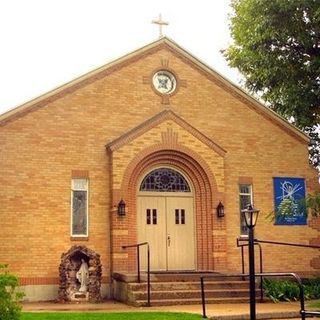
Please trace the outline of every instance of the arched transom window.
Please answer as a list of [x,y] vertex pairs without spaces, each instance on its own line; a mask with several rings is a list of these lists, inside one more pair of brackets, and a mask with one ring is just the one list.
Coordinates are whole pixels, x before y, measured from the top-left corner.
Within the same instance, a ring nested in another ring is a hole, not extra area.
[[166,192],[191,192],[189,185],[185,178],[178,172],[172,169],[168,168],[157,168],[149,173],[143,180],[140,187],[140,191]]

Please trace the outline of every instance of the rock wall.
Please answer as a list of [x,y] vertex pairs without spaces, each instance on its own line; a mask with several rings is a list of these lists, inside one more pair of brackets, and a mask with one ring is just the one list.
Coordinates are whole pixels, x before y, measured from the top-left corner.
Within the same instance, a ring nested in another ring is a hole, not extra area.
[[[101,301],[101,296],[100,292],[101,286],[102,268],[100,260],[100,255],[85,246],[80,246],[74,245],[68,252],[61,254],[61,262],[59,268],[59,277],[60,279],[59,284],[58,301],[63,302],[77,301],[80,302],[82,301],[97,302]],[[81,264],[81,259],[85,260],[89,267],[89,280],[87,292],[79,292],[80,284],[76,277],[76,273],[79,269]]]

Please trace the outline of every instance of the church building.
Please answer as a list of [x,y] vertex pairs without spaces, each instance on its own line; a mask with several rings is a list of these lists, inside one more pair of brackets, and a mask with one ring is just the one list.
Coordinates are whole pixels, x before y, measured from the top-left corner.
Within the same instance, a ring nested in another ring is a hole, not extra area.
[[[0,116],[0,166],[1,230],[0,263],[6,264],[19,278],[27,300],[55,300],[63,286],[60,282],[67,281],[76,291],[81,275],[77,270],[88,265],[89,271],[101,285],[102,297],[113,298],[113,274],[135,274],[137,270],[137,252],[135,247],[124,247],[146,242],[150,245],[151,272],[198,272],[241,273],[241,255],[236,240],[240,237],[247,238],[247,228],[240,212],[250,203],[260,211],[254,235],[259,239],[310,244],[319,243],[320,221],[305,215],[297,200],[318,189],[317,173],[308,163],[309,137],[284,119],[236,86],[170,39],[163,37],[147,45]],[[263,246],[264,271],[281,271],[314,274],[320,270],[319,250],[271,246]],[[294,215],[281,219],[271,220],[269,215],[290,202]],[[146,246],[140,246],[140,263],[142,271],[146,269]]]

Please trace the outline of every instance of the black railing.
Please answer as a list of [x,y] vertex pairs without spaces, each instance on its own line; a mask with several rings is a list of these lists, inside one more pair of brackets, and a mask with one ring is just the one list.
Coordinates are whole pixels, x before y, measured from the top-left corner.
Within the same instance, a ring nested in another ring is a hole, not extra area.
[[147,245],[147,306],[150,307],[151,305],[151,294],[150,275],[150,252],[149,243],[147,242],[142,242],[144,243],[140,243],[132,245],[122,246],[122,249],[133,248],[137,248],[137,282],[140,283],[141,281],[140,258],[140,247],[143,246]]
[[[242,274],[245,274],[245,270],[244,253],[244,247],[248,246],[248,243],[244,244],[240,244],[241,241],[245,241],[248,242],[248,239],[246,238],[237,238],[237,247],[239,247],[241,248],[241,252],[242,270]],[[260,273],[263,273],[263,259],[262,248],[260,244],[258,243],[254,243],[255,246],[256,244],[259,248],[259,261]],[[263,288],[263,280],[261,276],[260,279],[260,302],[263,302],[264,297]]]
[[[318,316],[320,316],[320,312],[318,311],[311,311],[305,310],[305,306],[304,287],[301,279],[297,274],[293,273],[256,273],[255,276],[260,278],[267,277],[293,277],[298,284],[299,288],[300,306],[300,310],[301,320],[305,320],[307,315]],[[201,292],[202,310],[203,310],[202,314],[203,318],[207,318],[206,312],[205,291],[205,282],[204,280],[209,278],[226,277],[249,277],[249,274],[230,274],[228,275],[210,275],[202,276],[200,277],[201,285]]]
[[320,246],[318,245],[309,245],[305,244],[291,243],[286,242],[272,241],[266,240],[254,239],[255,243],[273,244],[275,245],[292,246],[296,247],[309,248],[320,249]]
[[[262,284],[263,275],[273,275],[269,273],[262,273],[263,264],[263,260],[262,249],[260,243],[266,244],[286,246],[306,248],[320,249],[320,246],[316,245],[311,245],[295,243],[284,242],[276,241],[264,240],[254,239],[254,245],[258,245],[260,250],[260,283]],[[301,308],[300,312],[301,316],[301,319],[305,319],[305,315],[320,316],[320,311],[308,311],[304,309],[304,293],[302,284],[300,278],[299,282],[296,277],[295,279],[298,281],[300,290],[300,298]],[[241,247],[242,269],[242,273],[244,273],[244,252],[243,247],[249,244],[244,245],[239,243],[242,241],[248,241],[248,239],[242,238],[237,238],[237,247]],[[295,273],[274,273],[273,276],[289,276],[298,277]],[[264,288],[261,287],[262,293]],[[255,276],[259,276],[259,274],[255,274]]]
[[205,279],[213,279],[225,277],[232,278],[238,278],[240,277],[245,278],[249,276],[249,274],[244,274],[240,273],[242,274],[223,274],[205,275],[200,277],[201,294],[202,308],[203,318],[207,318],[206,314],[206,310],[205,291]]
[[[278,245],[287,246],[291,246],[296,247],[307,248],[320,249],[320,246],[315,245],[311,245],[294,243],[283,242],[275,241],[264,240],[254,239],[254,245],[257,245],[259,248],[260,271],[260,273],[263,273],[263,258],[262,247],[259,243],[266,244]],[[242,269],[242,273],[245,273],[244,252],[243,246],[248,246],[248,244],[240,244],[240,242],[248,242],[248,238],[237,238],[237,247],[241,247],[241,251]],[[263,298],[263,292],[262,277],[260,280],[261,300],[262,302]]]

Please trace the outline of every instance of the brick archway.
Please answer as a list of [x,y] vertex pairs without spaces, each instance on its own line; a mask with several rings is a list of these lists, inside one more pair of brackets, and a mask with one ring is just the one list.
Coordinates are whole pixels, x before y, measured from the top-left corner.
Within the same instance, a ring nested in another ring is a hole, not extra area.
[[[123,197],[127,205],[127,213],[124,219],[113,215],[112,224],[112,229],[128,229],[127,234],[120,239],[119,237],[113,239],[113,253],[121,252],[120,245],[133,244],[137,242],[137,220],[136,216],[137,204],[137,196],[138,184],[142,177],[153,167],[161,165],[175,167],[186,173],[191,180],[194,187],[195,199],[196,234],[197,270],[214,270],[215,266],[213,254],[215,250],[221,250],[221,243],[226,239],[214,239],[213,234],[213,225],[224,226],[224,221],[218,220],[214,214],[216,206],[223,197],[218,191],[214,176],[206,163],[200,156],[184,146],[175,146],[175,149],[169,149],[165,146],[157,145],[146,149],[134,158],[126,169],[122,183],[121,190],[114,190],[114,199]],[[136,256],[134,250],[128,250],[126,261],[113,261],[113,271],[127,271],[132,272],[136,270]]]

